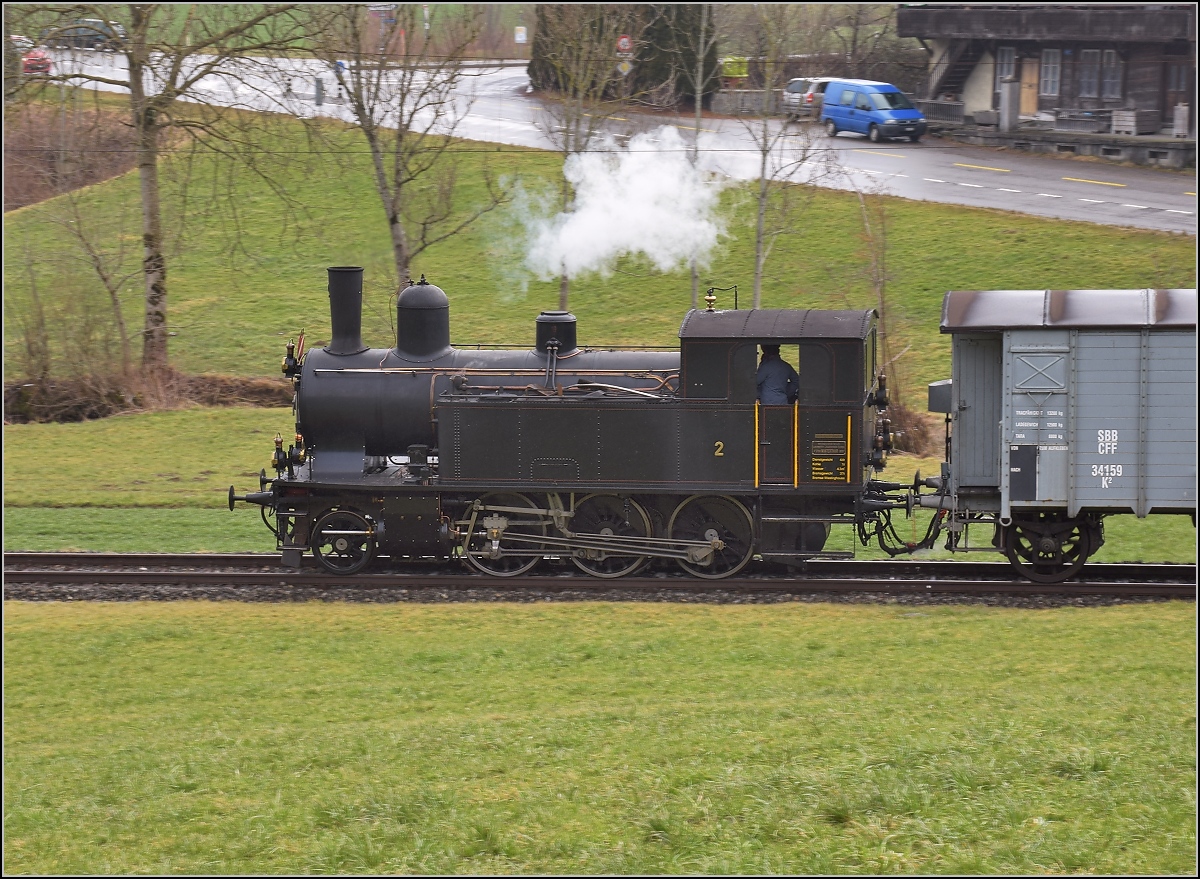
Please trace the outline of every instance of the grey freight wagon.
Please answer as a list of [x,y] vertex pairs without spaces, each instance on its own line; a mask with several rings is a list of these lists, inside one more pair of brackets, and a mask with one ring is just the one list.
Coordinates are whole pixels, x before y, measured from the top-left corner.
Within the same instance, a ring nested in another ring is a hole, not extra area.
[[983,522],[993,527],[991,546],[975,548],[1003,551],[1015,567],[1035,582],[1058,582],[1075,574],[1103,541],[1103,517],[1112,514],[1190,513],[1194,524],[1197,505],[1197,382],[1196,291],[1180,289],[1139,290],[1049,290],[951,291],[945,295],[940,331],[952,335],[952,379],[929,385],[929,409],[946,415],[948,434],[947,461],[936,494],[921,497],[921,505],[940,509],[948,533],[947,549],[968,551],[967,526]]

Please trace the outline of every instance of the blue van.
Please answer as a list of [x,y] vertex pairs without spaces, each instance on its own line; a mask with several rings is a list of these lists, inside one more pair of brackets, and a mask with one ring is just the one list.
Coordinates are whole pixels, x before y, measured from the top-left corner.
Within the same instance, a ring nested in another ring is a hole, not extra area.
[[872,142],[904,137],[916,144],[927,131],[927,121],[900,90],[891,84],[862,80],[834,80],[827,84],[820,119],[830,137],[841,131],[849,131],[867,135]]

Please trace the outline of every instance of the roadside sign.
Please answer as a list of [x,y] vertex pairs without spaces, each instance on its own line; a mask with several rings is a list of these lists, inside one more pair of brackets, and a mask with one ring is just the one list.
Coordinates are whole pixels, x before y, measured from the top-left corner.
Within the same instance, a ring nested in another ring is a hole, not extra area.
[[617,41],[616,48],[618,53],[628,53],[632,51],[632,38],[628,35],[621,35]]
[[743,78],[748,76],[748,60],[746,57],[734,56],[721,59],[722,71],[722,75],[729,78]]
[[515,43],[519,44],[523,44],[527,42],[527,31],[525,26],[516,26],[514,33]]
[[627,60],[621,60],[618,64],[616,69],[621,76],[626,76],[632,69],[632,64]]

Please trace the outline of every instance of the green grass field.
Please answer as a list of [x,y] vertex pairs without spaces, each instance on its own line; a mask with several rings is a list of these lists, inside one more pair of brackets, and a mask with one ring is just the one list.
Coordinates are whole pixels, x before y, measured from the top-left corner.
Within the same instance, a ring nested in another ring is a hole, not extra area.
[[[181,163],[166,163],[166,224],[171,233],[169,317],[175,366],[186,371],[275,376],[286,339],[307,328],[310,343],[328,337],[327,265],[365,266],[364,340],[383,347],[391,336],[393,280],[386,228],[361,144],[348,132],[332,154],[316,154],[294,128],[283,126],[262,149],[262,162],[274,165],[290,205],[248,172],[220,175],[210,163],[196,163],[188,202],[180,196]],[[1080,223],[886,197],[888,310],[896,358],[891,378],[915,407],[923,404],[925,384],[949,376],[949,341],[937,333],[942,297],[950,289],[1193,287],[1196,282],[1193,237]],[[448,291],[454,343],[533,343],[533,319],[541,309],[557,307],[557,282],[539,282],[522,270],[524,245],[515,208],[492,212],[467,232],[429,250],[411,267]],[[54,322],[58,368],[66,372],[79,368],[81,326],[88,308],[99,322],[108,306],[55,215],[62,209],[55,200],[5,214],[6,379],[21,363],[19,321],[36,285]],[[865,253],[859,204],[854,194],[820,190],[775,245],[766,272],[763,307],[866,308],[878,305],[864,271]],[[658,274],[642,258],[628,258],[611,277],[575,278],[570,306],[579,317],[579,343],[673,345],[691,297],[688,271]],[[552,185],[560,165],[554,154],[478,143],[465,145],[457,192],[463,211],[483,199],[482,166],[530,189]],[[754,206],[745,187],[727,189],[720,209],[728,234],[702,277],[704,287],[737,284],[742,307],[748,302],[753,278]],[[138,264],[138,178],[135,173],[89,188],[82,200],[98,243],[113,254],[124,243],[127,268]],[[134,330],[141,327],[141,305],[135,283],[125,301],[125,317]],[[732,306],[732,294],[722,294],[721,306]]]
[[[1192,873],[1196,860],[1195,605],[1179,603],[1046,611],[945,607],[574,605],[403,606],[178,604],[28,604],[5,603],[5,871],[11,873],[280,873],[291,872],[722,873]],[[294,213],[256,179],[234,174],[230,191],[203,162],[187,206],[173,188],[167,198],[174,365],[184,371],[274,376],[285,340],[305,327],[312,343],[329,331],[324,267],[359,263],[367,268],[366,341],[387,345],[393,282],[381,213],[356,143],[329,157],[312,155],[293,130],[269,148],[300,211]],[[290,410],[229,408],[139,413],[84,424],[4,425],[5,550],[267,551],[274,543],[253,509],[226,510],[226,488],[254,489],[277,432],[290,435]],[[916,403],[926,382],[948,376],[949,344],[936,330],[946,289],[1194,287],[1194,239],[887,198],[895,386]],[[104,304],[47,203],[5,215],[5,379],[15,378],[21,362],[20,321],[36,288],[46,306],[60,375],[103,353],[106,342],[87,329]],[[450,294],[455,343],[532,342],[533,316],[557,305],[557,286],[523,277],[513,214],[501,211],[414,265]],[[765,307],[874,307],[863,266],[857,200],[823,191],[777,245],[767,272]],[[687,274],[658,275],[631,258],[611,278],[577,278],[572,299],[583,344],[672,344],[690,296]],[[1195,530],[1187,519],[1112,517],[1098,560],[1195,561]],[[127,175],[83,193],[102,246],[138,261],[137,175]],[[750,202],[736,187],[723,200],[729,233],[703,283],[749,290],[753,248]],[[463,154],[462,203],[479,198],[483,160],[530,187],[554,179],[556,159],[533,150],[474,148]],[[884,477],[904,482],[938,462],[895,456]],[[136,289],[124,302],[131,327],[142,325]]]
[[999,873],[1191,874],[1196,858],[1195,606],[1189,603],[1036,611],[971,607],[579,605],[434,605],[38,604],[5,603],[5,871],[11,873]]

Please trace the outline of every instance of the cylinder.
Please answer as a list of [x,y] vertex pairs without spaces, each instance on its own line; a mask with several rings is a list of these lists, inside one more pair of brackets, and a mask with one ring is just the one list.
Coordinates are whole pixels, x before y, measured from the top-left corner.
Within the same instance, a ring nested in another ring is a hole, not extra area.
[[564,311],[543,311],[536,319],[536,336],[535,347],[537,351],[545,353],[547,349],[547,343],[551,338],[558,339],[558,354],[564,354],[577,349],[576,318],[572,313]]
[[331,331],[331,342],[324,348],[328,353],[336,355],[351,355],[366,350],[361,338],[361,323],[363,267],[328,267],[328,290],[330,299]]
[[423,276],[421,280],[405,288],[400,294],[397,301],[397,337],[396,354],[401,358],[412,361],[427,361],[439,358],[450,352],[449,303],[448,298],[442,289],[427,282]]

